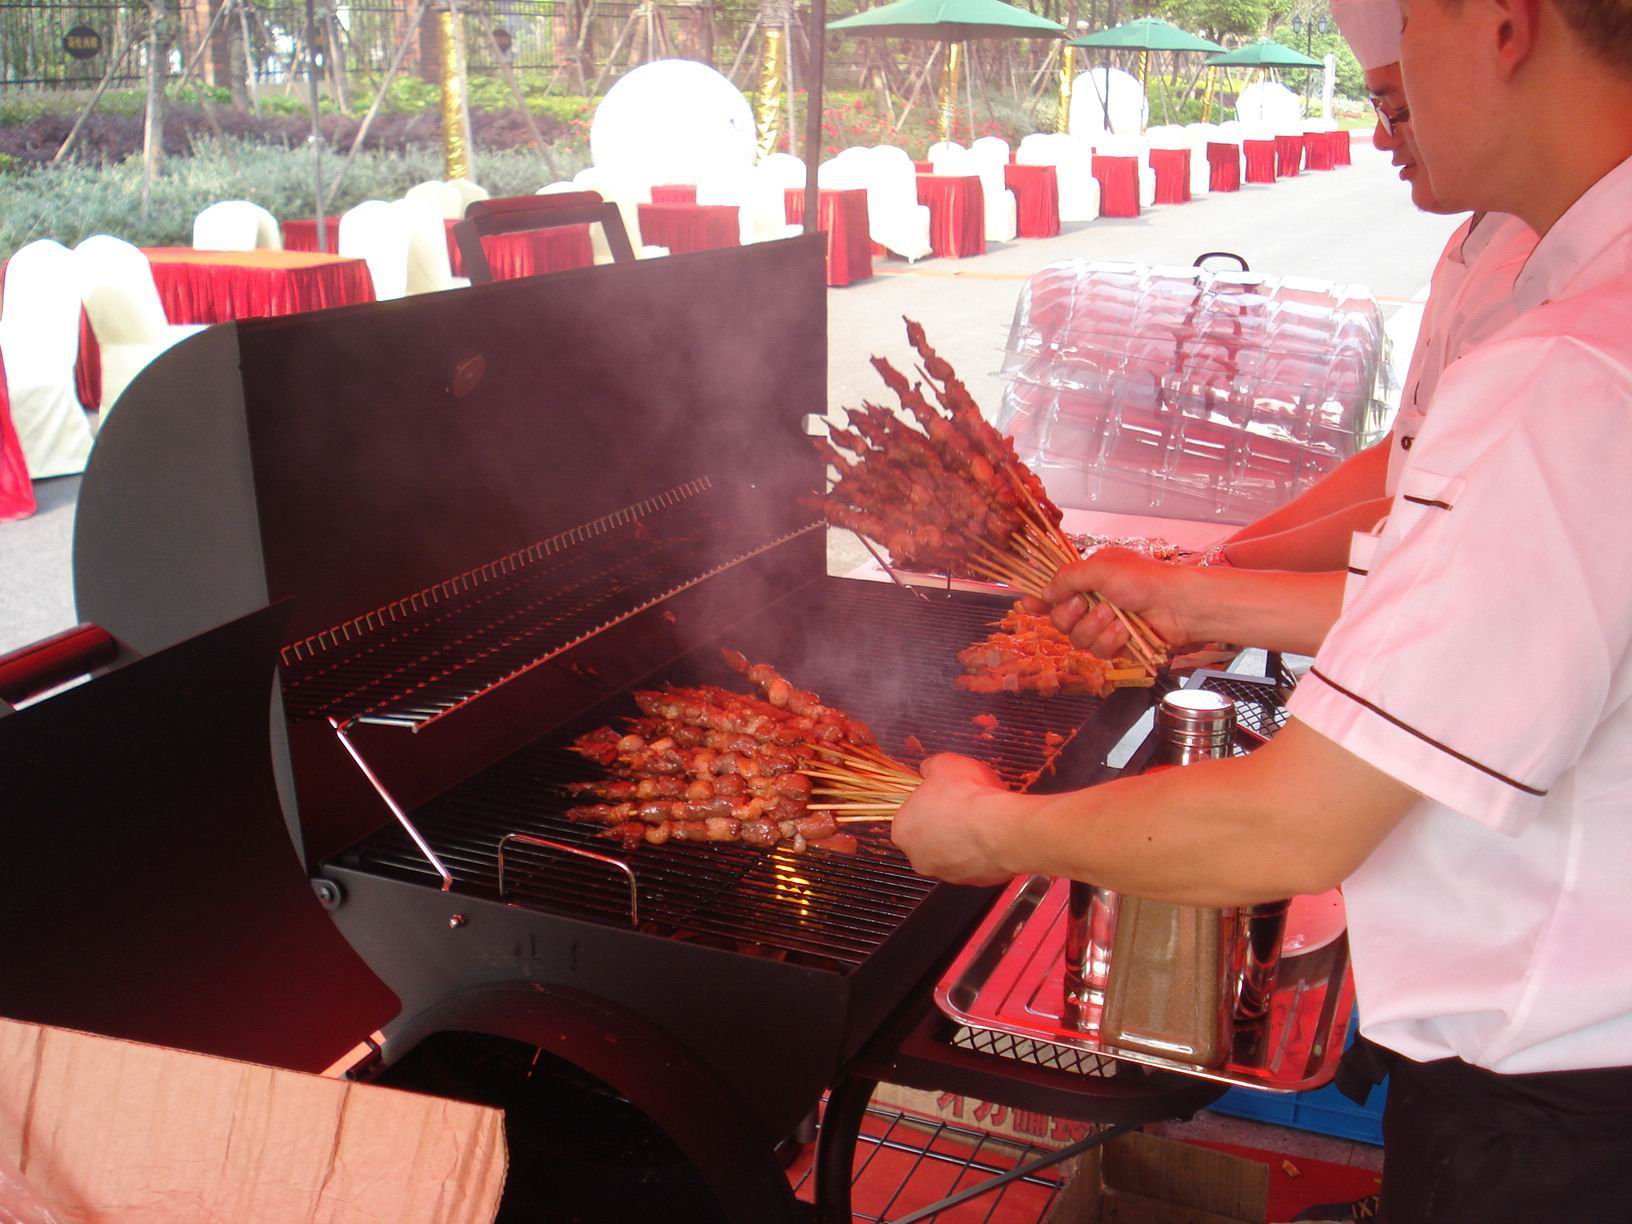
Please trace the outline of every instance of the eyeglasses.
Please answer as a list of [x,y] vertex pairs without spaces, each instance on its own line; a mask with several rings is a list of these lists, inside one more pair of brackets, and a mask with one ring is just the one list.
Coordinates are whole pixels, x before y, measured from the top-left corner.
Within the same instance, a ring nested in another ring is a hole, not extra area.
[[1373,94],[1368,97],[1380,124],[1387,135],[1392,136],[1398,126],[1408,123],[1410,119],[1410,111],[1409,106],[1402,106],[1398,111],[1391,113],[1386,109],[1378,95]]

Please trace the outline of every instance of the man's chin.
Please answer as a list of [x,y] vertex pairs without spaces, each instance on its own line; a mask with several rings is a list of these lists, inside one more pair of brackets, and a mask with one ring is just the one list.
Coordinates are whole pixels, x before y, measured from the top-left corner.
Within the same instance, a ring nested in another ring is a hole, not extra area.
[[1434,192],[1429,178],[1419,165],[1413,165],[1401,173],[1401,177],[1409,186],[1413,205],[1423,212],[1438,213],[1445,211]]

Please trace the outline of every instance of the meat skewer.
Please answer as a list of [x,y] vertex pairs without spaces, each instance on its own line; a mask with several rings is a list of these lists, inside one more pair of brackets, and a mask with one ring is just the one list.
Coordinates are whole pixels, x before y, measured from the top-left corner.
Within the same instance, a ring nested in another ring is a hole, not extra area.
[[[923,384],[915,384],[880,356],[872,363],[919,428],[872,404],[847,412],[849,428],[836,428],[816,445],[839,476],[819,505],[828,520],[884,545],[896,563],[1001,582],[1038,597],[1060,569],[1080,558],[1060,527],[1062,512],[1049,500],[1038,477],[1020,462],[1011,442],[988,424],[952,368],[927,342],[920,324],[907,320],[907,338],[920,355]],[[1130,653],[1152,675],[1166,662],[1167,646],[1141,617],[1110,605],[1128,634]],[[926,398],[920,386],[927,385],[935,403]],[[1103,602],[1091,592],[1090,603]]]

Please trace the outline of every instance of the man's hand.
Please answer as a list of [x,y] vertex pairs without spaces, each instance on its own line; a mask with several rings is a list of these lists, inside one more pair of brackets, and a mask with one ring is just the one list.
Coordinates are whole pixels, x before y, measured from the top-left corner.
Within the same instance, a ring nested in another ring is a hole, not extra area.
[[929,758],[922,767],[925,779],[892,821],[892,836],[919,873],[960,884],[989,885],[1006,883],[1014,873],[997,863],[995,851],[1028,803],[1027,798],[1010,792],[990,767],[970,758],[945,754]]
[[1078,646],[1106,659],[1126,653],[1128,633],[1106,602],[1090,608],[1085,593],[1093,591],[1118,608],[1139,613],[1174,651],[1199,639],[1190,626],[1192,591],[1207,573],[1194,567],[1178,567],[1122,549],[1106,548],[1060,571],[1045,591],[1043,602],[1027,601],[1031,610],[1048,612],[1054,625]]

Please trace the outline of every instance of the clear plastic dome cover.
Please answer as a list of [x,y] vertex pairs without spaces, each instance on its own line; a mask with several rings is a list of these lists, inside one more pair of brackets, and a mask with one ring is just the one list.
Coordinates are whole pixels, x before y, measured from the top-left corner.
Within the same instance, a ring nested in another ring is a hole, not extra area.
[[1244,523],[1286,502],[1383,433],[1385,412],[1377,391],[1383,364],[1383,318],[1375,298],[1363,287],[1248,273],[1069,260],[1047,266],[1029,278],[1018,300],[1003,370],[1008,379],[998,423],[1061,506],[1190,519]]

